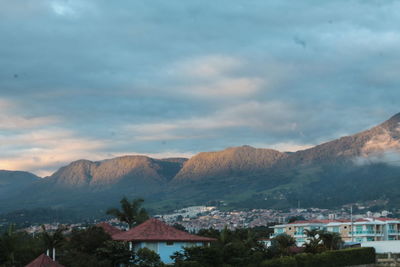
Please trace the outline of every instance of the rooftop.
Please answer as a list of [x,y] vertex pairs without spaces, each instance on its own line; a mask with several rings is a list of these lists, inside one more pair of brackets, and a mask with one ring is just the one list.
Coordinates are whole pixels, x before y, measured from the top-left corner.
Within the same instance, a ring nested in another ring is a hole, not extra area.
[[122,233],[123,231],[113,226],[108,223],[104,222],[102,222],[96,225],[97,227],[101,227],[104,231],[105,232],[111,236],[116,235],[114,234]]
[[128,231],[116,234],[111,237],[115,240],[124,241],[132,241],[136,242],[143,241],[173,241],[196,242],[211,242],[217,239],[204,237],[190,234],[186,232],[178,230],[170,226],[163,222],[156,219],[152,218]]
[[49,257],[44,254],[41,254],[41,255],[24,267],[64,267],[64,266],[55,261],[54,261]]

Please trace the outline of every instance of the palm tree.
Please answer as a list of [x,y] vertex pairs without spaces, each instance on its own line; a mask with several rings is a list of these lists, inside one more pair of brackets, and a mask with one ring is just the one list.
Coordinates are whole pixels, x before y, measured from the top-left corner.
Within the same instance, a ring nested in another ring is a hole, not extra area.
[[320,238],[325,248],[329,250],[336,250],[340,248],[342,246],[343,242],[343,241],[340,234],[335,232],[320,231]]
[[304,245],[305,247],[305,251],[311,253],[316,253],[320,252],[324,248],[322,244],[322,240],[320,239],[320,235],[321,231],[318,229],[314,229],[308,230],[310,229],[304,229],[304,233],[307,237],[307,241]]
[[273,238],[272,241],[272,246],[276,247],[278,249],[279,253],[281,256],[285,256],[290,254],[289,248],[294,246],[296,245],[296,241],[293,237],[289,235],[284,233],[285,234],[280,234]]
[[107,210],[107,214],[115,216],[119,221],[128,223],[129,229],[130,229],[134,226],[141,223],[145,221],[149,218],[147,211],[143,208],[141,208],[141,206],[144,201],[143,199],[135,199],[131,202],[127,201],[129,200],[125,197],[120,200],[121,206],[121,210],[114,208]]
[[41,238],[44,244],[44,245],[47,249],[47,256],[50,256],[49,250],[52,250],[52,257],[54,261],[55,259],[56,253],[55,249],[60,247],[65,239],[63,233],[66,229],[65,227],[60,227],[53,233],[52,234],[47,231],[44,225],[42,225],[42,229],[43,231],[41,235]]

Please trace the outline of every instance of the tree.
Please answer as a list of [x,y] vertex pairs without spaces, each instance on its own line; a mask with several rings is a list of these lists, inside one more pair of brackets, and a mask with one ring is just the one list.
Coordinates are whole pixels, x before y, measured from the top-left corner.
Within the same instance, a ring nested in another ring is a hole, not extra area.
[[0,259],[3,263],[4,261],[5,266],[15,266],[16,262],[16,252],[19,244],[17,236],[15,234],[14,229],[14,225],[10,225],[8,230],[2,236],[0,240]]
[[102,246],[96,249],[96,257],[103,261],[108,260],[111,262],[112,266],[118,266],[123,265],[127,266],[129,263],[130,258],[131,260],[132,253],[129,249],[127,243],[109,240],[104,242]]
[[65,239],[63,233],[63,232],[67,230],[66,228],[62,226],[60,227],[53,233],[52,234],[47,231],[44,225],[42,225],[42,229],[43,231],[41,235],[41,238],[44,246],[47,250],[47,255],[50,256],[49,250],[51,250],[52,252],[53,261],[55,258],[56,248],[59,248],[61,246]]
[[342,247],[343,241],[340,234],[335,232],[333,232],[321,231],[319,234],[322,241],[324,247],[328,250],[336,250]]
[[296,244],[296,240],[292,236],[285,234],[279,234],[271,240],[271,244],[273,249],[276,249],[279,255],[282,256],[286,256],[290,254],[289,248],[295,246]]
[[288,223],[292,223],[292,222],[305,220],[305,217],[301,215],[297,215],[299,216],[292,216],[288,218]]
[[147,211],[143,208],[141,208],[141,206],[144,201],[143,199],[135,199],[130,202],[129,201],[125,196],[120,202],[121,206],[121,210],[114,208],[107,210],[107,214],[115,216],[116,218],[122,222],[126,222],[130,228],[145,221],[149,218]]
[[66,266],[83,267],[92,267],[112,266],[112,261],[115,260],[108,257],[110,250],[115,252],[117,251],[126,250],[123,248],[113,248],[109,241],[112,241],[111,238],[101,227],[91,226],[86,229],[81,230],[73,229],[64,247],[65,251],[59,261],[62,264]]
[[133,262],[134,262],[136,266],[141,267],[160,267],[165,265],[161,262],[160,256],[155,252],[147,248],[142,248],[137,251],[136,256]]

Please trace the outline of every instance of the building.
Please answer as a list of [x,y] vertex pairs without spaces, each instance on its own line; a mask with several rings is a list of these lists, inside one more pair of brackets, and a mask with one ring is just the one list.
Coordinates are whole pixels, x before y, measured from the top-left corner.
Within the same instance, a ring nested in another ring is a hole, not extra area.
[[124,232],[123,231],[117,228],[106,222],[102,222],[95,225],[103,229],[105,233],[110,234],[108,235],[112,236],[116,234]]
[[24,267],[64,267],[64,266],[55,261],[53,261],[50,257],[45,255],[46,254],[41,254],[41,255]]
[[361,218],[363,219],[358,219],[352,222],[349,220],[320,220],[298,221],[287,224],[277,225],[274,226],[274,233],[272,237],[285,233],[292,236],[296,239],[298,245],[301,246],[306,242],[307,238],[304,230],[322,230],[339,233],[345,242],[350,242],[352,241],[359,242],[393,240],[400,240],[400,219],[382,218]]
[[128,231],[116,234],[111,237],[115,240],[129,242],[132,249],[135,251],[145,247],[154,251],[159,254],[162,261],[167,264],[169,263],[173,263],[173,261],[170,257],[176,252],[182,251],[184,247],[208,245],[217,239],[203,237],[187,233],[176,229],[159,220],[152,218]]

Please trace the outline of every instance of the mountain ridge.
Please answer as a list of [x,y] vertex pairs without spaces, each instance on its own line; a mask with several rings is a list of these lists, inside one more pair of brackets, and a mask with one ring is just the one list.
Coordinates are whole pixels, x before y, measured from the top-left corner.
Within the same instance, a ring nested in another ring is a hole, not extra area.
[[[256,148],[249,146],[231,147],[220,151],[202,152],[188,159],[182,158],[156,159],[140,155],[130,155],[99,161],[79,160],[62,167],[50,176],[21,187],[23,193],[10,197],[17,204],[40,208],[48,202],[52,206],[82,209],[86,211],[90,207],[103,208],[111,201],[118,201],[122,196],[146,198],[152,206],[163,209],[175,208],[184,205],[203,204],[209,201],[223,200],[233,205],[247,207],[287,207],[300,200],[308,206],[330,206],[353,201],[357,198],[365,200],[391,196],[391,203],[400,203],[400,194],[391,189],[400,181],[400,168],[390,163],[387,155],[388,151],[400,154],[400,112],[383,123],[354,135],[346,136],[300,151],[288,153],[266,148]],[[379,176],[379,186],[370,187],[378,182]]]

